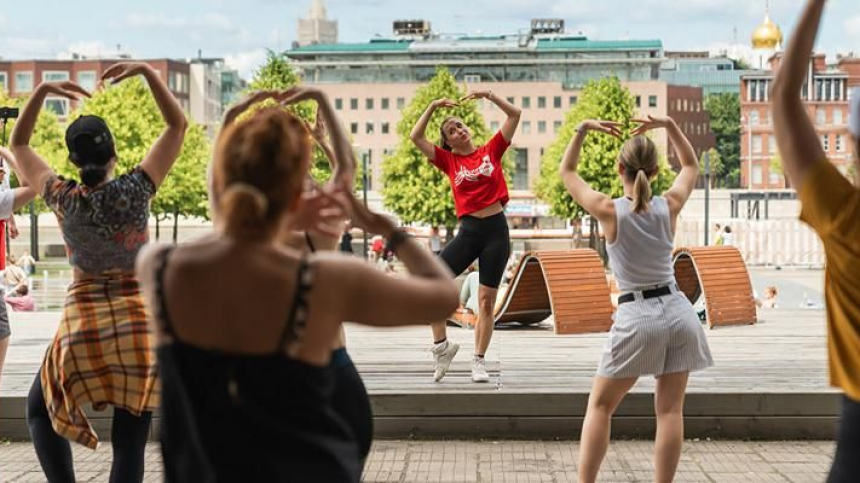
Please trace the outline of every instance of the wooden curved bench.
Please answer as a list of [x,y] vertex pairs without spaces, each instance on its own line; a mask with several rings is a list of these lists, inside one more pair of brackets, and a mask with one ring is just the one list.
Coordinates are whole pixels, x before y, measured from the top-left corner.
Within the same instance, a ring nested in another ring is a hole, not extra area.
[[[613,309],[604,269],[598,254],[592,249],[578,249],[578,250],[526,252],[520,260],[511,282],[495,310],[494,317],[496,325],[516,322],[528,325],[542,322],[554,314],[556,334],[570,334],[608,331],[611,325]],[[456,313],[452,318],[452,322],[460,324],[474,321]]]
[[756,310],[752,287],[748,270],[738,249],[731,246],[716,246],[712,247],[685,247],[676,249],[673,255],[673,263],[676,280],[681,290],[694,305],[700,297],[705,296],[707,320],[711,328],[730,325],[750,325],[756,322]]

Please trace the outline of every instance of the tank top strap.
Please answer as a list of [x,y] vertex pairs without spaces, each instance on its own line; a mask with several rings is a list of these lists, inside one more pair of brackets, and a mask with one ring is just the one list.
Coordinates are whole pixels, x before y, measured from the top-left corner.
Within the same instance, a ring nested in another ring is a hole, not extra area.
[[310,253],[314,253],[317,251],[314,244],[309,232],[305,232],[305,240]]
[[155,287],[158,304],[157,308],[158,312],[156,319],[159,323],[162,331],[171,338],[176,339],[177,337],[169,316],[166,303],[166,296],[164,288],[164,280],[167,263],[176,246],[174,245],[164,249],[158,254],[156,271],[155,272]]
[[300,259],[293,304],[284,331],[279,341],[277,351],[280,353],[288,343],[299,340],[306,325],[306,321],[308,312],[307,293],[312,286],[312,271],[305,255]]

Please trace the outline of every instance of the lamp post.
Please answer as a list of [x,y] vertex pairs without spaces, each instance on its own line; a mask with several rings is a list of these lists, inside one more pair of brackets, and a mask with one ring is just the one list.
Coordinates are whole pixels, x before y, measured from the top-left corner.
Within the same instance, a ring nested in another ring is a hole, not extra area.
[[[363,201],[366,209],[368,205],[367,197],[368,191],[368,163],[369,151],[363,151],[362,156]],[[363,246],[364,258],[368,259],[368,235],[365,229],[363,231]]]
[[709,207],[710,185],[710,178],[711,172],[709,152],[704,152],[704,169],[705,191],[704,224],[704,245],[709,246]]
[[752,191],[753,177],[753,143],[752,120],[752,116],[748,113],[746,117],[747,122],[748,140],[748,191]]

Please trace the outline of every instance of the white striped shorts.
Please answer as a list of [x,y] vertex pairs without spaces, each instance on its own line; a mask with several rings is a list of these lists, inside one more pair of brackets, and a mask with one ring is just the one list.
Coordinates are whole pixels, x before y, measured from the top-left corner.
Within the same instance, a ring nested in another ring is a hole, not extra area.
[[690,302],[673,284],[670,294],[643,300],[641,292],[634,292],[636,300],[619,305],[597,371],[599,376],[610,378],[623,378],[647,375],[659,376],[663,374],[701,370],[714,365],[704,330]]

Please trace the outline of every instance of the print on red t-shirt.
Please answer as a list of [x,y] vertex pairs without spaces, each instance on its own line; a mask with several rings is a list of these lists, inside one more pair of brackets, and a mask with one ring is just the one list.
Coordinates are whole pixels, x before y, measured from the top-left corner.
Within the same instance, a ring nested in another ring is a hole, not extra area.
[[477,148],[473,153],[463,156],[458,155],[435,146],[435,159],[430,161],[448,176],[450,180],[458,218],[480,210],[498,201],[505,207],[509,199],[508,189],[503,174],[501,161],[504,154],[510,144],[499,131],[484,145]]

